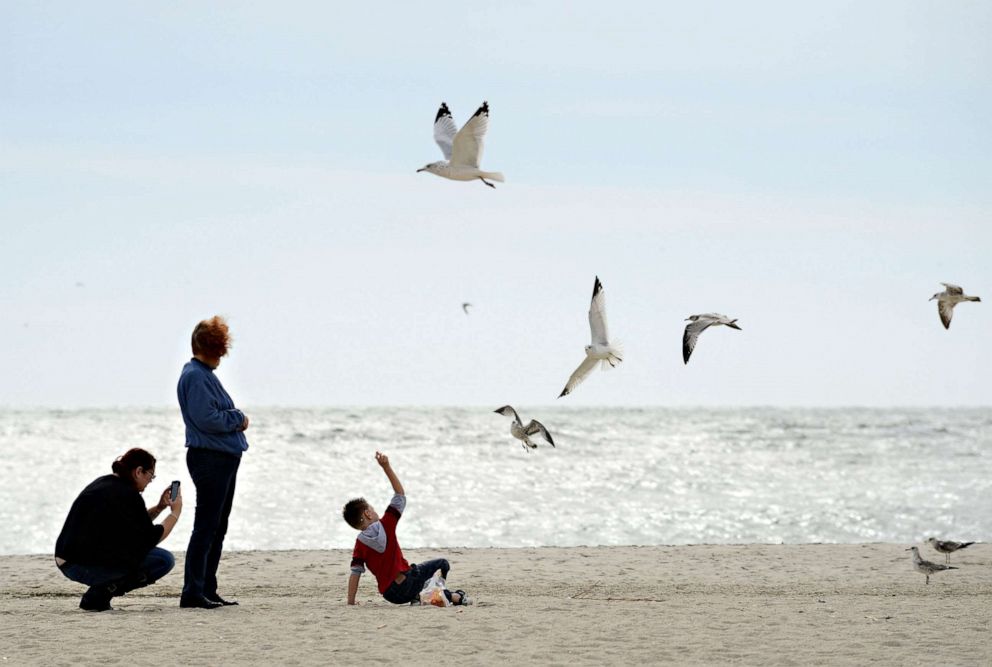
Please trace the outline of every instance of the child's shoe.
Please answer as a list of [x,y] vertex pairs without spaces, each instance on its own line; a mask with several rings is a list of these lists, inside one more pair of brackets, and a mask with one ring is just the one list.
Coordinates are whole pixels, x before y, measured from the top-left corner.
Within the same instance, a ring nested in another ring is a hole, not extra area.
[[460,601],[453,604],[460,605],[472,605],[474,602],[472,598],[468,597],[464,591],[459,589],[453,592],[460,596]]

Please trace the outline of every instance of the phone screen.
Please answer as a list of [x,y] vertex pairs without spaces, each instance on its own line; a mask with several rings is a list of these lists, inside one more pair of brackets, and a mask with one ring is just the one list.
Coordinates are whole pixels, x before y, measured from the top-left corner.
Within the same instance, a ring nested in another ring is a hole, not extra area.
[[170,492],[170,498],[173,502],[176,499],[178,494],[180,483],[179,481],[173,481],[171,485]]

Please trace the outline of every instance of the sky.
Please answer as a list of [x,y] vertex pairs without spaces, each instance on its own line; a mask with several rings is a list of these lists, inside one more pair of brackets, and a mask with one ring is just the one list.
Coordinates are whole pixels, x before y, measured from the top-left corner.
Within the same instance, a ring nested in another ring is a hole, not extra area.
[[[175,406],[175,385],[195,322],[218,313],[229,318],[235,345],[217,372],[240,406],[433,405],[801,406],[990,405],[992,315],[992,4],[981,2],[676,3],[616,2],[399,3],[389,11],[359,3],[3,3],[0,14],[0,407]],[[441,100],[462,124],[484,99],[490,103],[491,119],[482,165],[507,177],[497,188],[445,180],[414,170],[440,158],[430,127]],[[569,397],[556,399],[589,342],[587,311],[595,276],[603,281],[611,336],[624,342],[625,360],[616,371],[596,372]],[[680,358],[686,316],[714,311],[738,318],[742,331],[717,328],[703,333],[688,366]],[[945,332],[930,295],[955,282],[986,301],[960,305]]]

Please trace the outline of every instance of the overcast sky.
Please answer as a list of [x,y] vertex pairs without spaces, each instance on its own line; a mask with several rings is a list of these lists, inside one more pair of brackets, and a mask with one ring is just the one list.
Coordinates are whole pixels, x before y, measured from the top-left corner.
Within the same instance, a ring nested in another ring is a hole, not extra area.
[[[648,3],[399,3],[387,14],[379,4],[314,3],[3,3],[0,15],[0,406],[175,405],[175,384],[195,322],[216,313],[229,317],[236,344],[218,372],[240,405],[499,404],[636,405],[989,405],[992,367],[992,5],[986,2]],[[440,156],[430,126],[443,99],[459,125],[486,99],[492,115],[482,167],[507,175],[495,189],[414,172]],[[555,399],[588,344],[587,308],[595,275],[604,283],[611,334],[625,343],[625,361],[617,371],[595,373],[568,398]],[[709,310],[739,318],[740,332],[722,328],[704,332],[688,367],[681,362],[683,318]],[[956,282],[986,302],[958,306],[950,331],[941,326],[931,297],[941,281]]]

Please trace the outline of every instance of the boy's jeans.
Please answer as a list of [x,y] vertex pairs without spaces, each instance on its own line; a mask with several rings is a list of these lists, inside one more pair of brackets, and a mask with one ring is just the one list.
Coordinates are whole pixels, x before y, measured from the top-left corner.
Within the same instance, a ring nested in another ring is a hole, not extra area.
[[418,599],[421,591],[428,580],[432,577],[436,570],[440,569],[442,577],[446,579],[450,568],[449,562],[444,558],[427,561],[420,564],[412,564],[409,571],[405,573],[407,578],[400,584],[393,582],[382,595],[388,601],[395,604],[405,604]]

